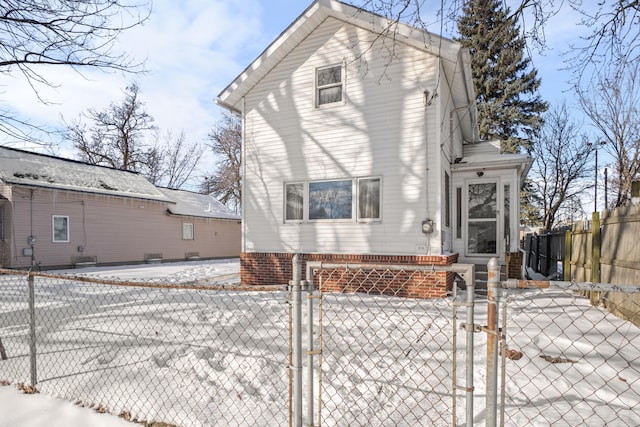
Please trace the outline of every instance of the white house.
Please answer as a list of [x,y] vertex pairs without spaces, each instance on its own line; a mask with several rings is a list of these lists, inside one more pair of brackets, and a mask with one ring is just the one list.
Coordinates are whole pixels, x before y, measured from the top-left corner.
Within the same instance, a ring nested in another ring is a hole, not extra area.
[[491,256],[505,262],[507,253],[518,253],[519,188],[532,160],[524,155],[501,155],[495,142],[479,142],[469,52],[456,42],[406,25],[389,22],[379,16],[335,0],[316,0],[269,47],[217,96],[218,104],[242,116],[243,130],[243,211],[241,255],[242,281],[248,284],[286,283],[290,278],[290,260],[293,253],[301,253],[304,260],[337,260],[384,263],[450,264],[455,262],[486,263]]

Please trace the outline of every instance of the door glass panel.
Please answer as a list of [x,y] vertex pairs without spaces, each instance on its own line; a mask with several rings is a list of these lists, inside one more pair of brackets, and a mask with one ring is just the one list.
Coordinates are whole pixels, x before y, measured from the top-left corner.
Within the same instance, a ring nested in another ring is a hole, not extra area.
[[480,183],[478,184],[470,184],[468,187],[468,225],[467,248],[468,253],[473,254],[497,254],[497,183]]
[[481,222],[477,221],[470,221],[468,228],[468,253],[485,254],[495,254],[496,252],[497,232],[496,221],[485,221]]
[[497,204],[496,199],[496,183],[483,183],[481,184],[473,184],[469,185],[469,219],[478,219],[482,218],[491,219],[496,219]]

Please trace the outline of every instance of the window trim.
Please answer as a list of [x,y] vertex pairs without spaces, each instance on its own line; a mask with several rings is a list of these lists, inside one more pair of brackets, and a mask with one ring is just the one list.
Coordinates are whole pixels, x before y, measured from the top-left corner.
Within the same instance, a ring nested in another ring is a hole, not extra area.
[[[293,181],[291,182],[285,182],[283,188],[283,195],[284,193],[283,202],[283,215],[285,223],[299,223],[304,222],[307,215],[306,211],[309,210],[306,203],[306,195],[308,192],[307,186],[307,182],[303,181]],[[302,202],[302,218],[298,218],[290,219],[287,218],[287,187],[290,185],[303,185]]]
[[[52,215],[52,243],[70,243],[70,221],[69,216],[65,215]],[[56,239],[56,227],[55,227],[57,219],[64,219],[66,223],[66,239],[62,240]]]
[[[183,222],[182,225],[182,239],[185,240],[194,240],[195,238],[195,228],[193,223],[191,222]],[[190,229],[190,237],[184,232]]]
[[[314,104],[315,108],[323,108],[338,105],[342,105],[345,103],[346,95],[345,87],[346,77],[346,68],[344,63],[334,63],[334,64],[317,67],[314,70],[313,82],[314,90]],[[339,83],[333,83],[320,86],[318,83],[318,72],[324,70],[331,68],[340,68],[341,74],[341,78]],[[320,90],[339,86],[341,89],[341,99],[338,101],[320,103]]]
[[[382,222],[383,202],[383,181],[381,176],[367,176],[365,177],[359,177],[355,179],[356,191],[356,207],[355,205],[356,213],[355,211],[356,222],[365,223]],[[378,197],[379,198],[378,205],[378,218],[365,218],[360,216],[360,182],[367,180],[379,180]]]
[[[284,182],[283,187],[283,211],[282,215],[284,224],[315,223],[377,223],[382,222],[383,202],[383,180],[382,176],[377,176],[367,176],[347,178],[341,178],[314,180],[299,180]],[[310,196],[310,184],[314,183],[331,182],[343,182],[348,180],[351,184],[351,218],[319,218],[311,219],[309,210]],[[359,185],[362,180],[374,180],[379,180],[379,197],[378,218],[366,218],[360,217],[359,210]],[[303,184],[303,210],[301,219],[287,219],[287,186]]]
[[451,226],[451,193],[450,195],[451,187],[450,176],[446,170],[444,173],[444,223],[445,227],[450,228]]
[[456,229],[455,233],[456,239],[462,239],[463,225],[462,202],[463,198],[462,187],[456,187],[456,202],[455,200],[456,208]]

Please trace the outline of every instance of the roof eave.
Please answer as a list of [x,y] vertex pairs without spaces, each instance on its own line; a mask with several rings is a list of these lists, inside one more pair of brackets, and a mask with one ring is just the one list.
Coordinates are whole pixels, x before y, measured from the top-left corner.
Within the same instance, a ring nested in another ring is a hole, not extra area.
[[80,189],[82,188],[72,188],[61,185],[44,185],[33,183],[20,182],[3,179],[3,181],[6,185],[33,188],[39,188],[52,190],[65,191],[76,193],[94,194],[97,195],[122,198],[140,200],[160,202],[170,204],[174,204],[176,203],[163,196],[156,197],[151,195],[135,194],[130,194],[96,190],[88,188]]
[[[294,21],[247,67],[226,87],[217,96],[216,103],[229,110],[237,113],[241,111],[239,104],[241,100],[258,81],[283,58],[287,55],[292,47],[285,48],[287,41],[298,31],[305,31],[304,35],[308,34],[327,17],[332,17],[369,30],[379,32],[393,22],[385,18],[362,9],[336,0],[316,0]],[[438,56],[455,64],[460,60],[461,45],[456,42],[399,22],[395,35],[401,37],[398,41],[407,43],[433,55]],[[438,43],[429,43],[430,39],[438,38]]]

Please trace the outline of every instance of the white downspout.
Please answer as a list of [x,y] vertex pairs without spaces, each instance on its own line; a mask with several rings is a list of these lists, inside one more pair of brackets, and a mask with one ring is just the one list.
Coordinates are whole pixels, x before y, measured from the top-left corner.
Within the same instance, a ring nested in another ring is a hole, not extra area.
[[245,130],[246,126],[245,107],[245,98],[243,95],[241,102],[241,170],[242,168],[241,186],[241,252],[246,252],[246,243],[245,239],[246,233],[245,211],[246,207],[245,199],[246,195],[245,188],[246,176],[246,134]]

